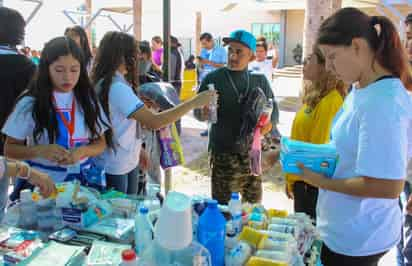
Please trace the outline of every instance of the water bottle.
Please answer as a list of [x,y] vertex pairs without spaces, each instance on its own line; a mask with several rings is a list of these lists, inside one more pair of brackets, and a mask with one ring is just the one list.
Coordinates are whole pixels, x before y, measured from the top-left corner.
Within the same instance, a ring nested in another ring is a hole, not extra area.
[[19,210],[20,208],[19,226],[23,229],[32,230],[36,229],[37,225],[36,212],[36,206],[32,198],[32,194],[31,190],[27,189],[20,192],[20,199]]
[[[210,103],[209,106],[208,121],[212,124],[216,123],[217,121],[217,98],[216,95]],[[214,84],[208,84],[208,87],[209,91],[215,91],[215,88]]]
[[152,241],[152,226],[148,216],[148,208],[144,207],[140,208],[135,220],[135,243],[136,255],[137,253],[140,257],[141,256],[145,249],[149,246]]
[[226,221],[224,217],[218,208],[218,204],[216,200],[207,200],[207,208],[199,218],[198,233],[198,241],[211,253],[212,266],[224,266],[225,250],[225,240],[226,232],[225,234]]
[[43,199],[45,198],[41,198],[37,203],[37,213],[38,227],[39,231],[47,233],[49,232],[53,232],[55,229],[56,223],[56,201],[53,199],[49,198]]
[[235,192],[231,194],[231,199],[229,202],[228,206],[232,217],[232,221],[234,229],[236,235],[240,234],[240,233],[242,229],[242,205],[240,200],[239,193]]

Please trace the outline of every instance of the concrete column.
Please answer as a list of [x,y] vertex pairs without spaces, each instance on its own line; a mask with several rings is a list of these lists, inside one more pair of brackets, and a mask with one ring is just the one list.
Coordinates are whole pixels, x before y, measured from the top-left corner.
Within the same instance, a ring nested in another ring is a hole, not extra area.
[[[85,0],[86,18],[86,22],[85,20],[84,25],[87,25],[91,18],[92,10],[92,0]],[[89,45],[92,46],[92,28],[93,24],[89,24],[91,25],[89,27],[85,29],[87,36],[87,37],[89,41]],[[92,49],[92,47],[89,48]]]
[[314,44],[316,40],[317,34],[320,26],[326,18],[333,14],[337,9],[341,8],[342,0],[305,0],[305,21],[304,25],[303,48],[303,58],[304,58],[311,53]]
[[195,38],[196,38],[195,42],[196,46],[195,49],[195,53],[196,55],[200,55],[201,49],[200,37],[202,32],[202,16],[201,12],[196,12],[196,23]]
[[280,33],[279,50],[278,54],[279,58],[279,62],[278,64],[279,68],[282,68],[284,66],[286,57],[286,42],[287,34],[286,30],[287,26],[287,10],[281,10],[280,13]]
[[331,7],[332,8],[331,13],[332,14],[334,13],[342,7],[342,0],[332,0]]
[[141,41],[142,39],[142,0],[133,0],[133,20],[134,28],[133,26],[134,31],[134,35],[136,39],[136,40]]

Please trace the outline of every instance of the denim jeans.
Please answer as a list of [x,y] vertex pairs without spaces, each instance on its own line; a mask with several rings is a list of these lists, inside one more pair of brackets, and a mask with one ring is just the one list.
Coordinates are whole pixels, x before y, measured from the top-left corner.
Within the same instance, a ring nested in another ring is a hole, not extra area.
[[107,187],[109,188],[113,188],[118,191],[131,195],[133,195],[137,194],[139,168],[137,167],[128,173],[121,175],[116,175],[106,174]]
[[[404,219],[402,231],[402,237],[400,242],[397,247],[397,258],[398,266],[412,266],[412,216],[406,213],[404,215]],[[400,200],[400,205],[403,210],[411,194],[411,184],[406,180],[404,190],[401,195]]]

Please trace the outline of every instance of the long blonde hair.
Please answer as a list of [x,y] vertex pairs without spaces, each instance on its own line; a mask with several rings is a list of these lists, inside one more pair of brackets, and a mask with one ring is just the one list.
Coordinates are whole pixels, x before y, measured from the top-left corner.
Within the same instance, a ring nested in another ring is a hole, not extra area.
[[344,82],[336,78],[336,76],[329,72],[325,68],[325,59],[317,45],[315,45],[313,51],[313,55],[316,56],[318,63],[322,68],[321,78],[313,82],[314,81],[305,81],[304,84],[303,99],[303,103],[307,105],[311,109],[315,108],[318,103],[328,94],[335,88],[341,95],[343,99],[347,94]]

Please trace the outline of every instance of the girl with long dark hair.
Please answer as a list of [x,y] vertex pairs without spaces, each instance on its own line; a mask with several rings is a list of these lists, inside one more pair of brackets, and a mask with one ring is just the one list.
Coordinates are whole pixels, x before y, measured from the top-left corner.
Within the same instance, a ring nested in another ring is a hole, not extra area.
[[114,149],[106,149],[103,157],[106,168],[106,174],[108,186],[129,194],[135,194],[137,189],[138,161],[141,145],[141,139],[137,133],[138,123],[150,129],[158,129],[176,121],[182,116],[192,109],[207,105],[215,94],[211,92],[201,93],[196,97],[181,104],[174,108],[159,113],[155,113],[148,109],[137,95],[138,83],[137,57],[139,51],[137,43],[133,36],[120,32],[107,32],[101,41],[92,72],[92,80],[95,85],[105,113],[110,119],[113,129]]
[[326,62],[326,68],[336,74],[338,78],[349,84],[357,83],[346,98],[342,109],[338,112],[331,134],[339,159],[332,179],[303,168],[302,178],[307,184],[320,188],[317,205],[317,225],[324,243],[322,250],[322,263],[326,266],[355,265],[353,266],[377,265],[381,257],[399,242],[401,235],[402,218],[398,198],[403,189],[410,146],[408,142],[408,136],[411,132],[412,110],[412,101],[406,89],[412,89],[411,76],[406,55],[395,26],[385,17],[369,16],[356,8],[343,8],[323,22],[319,30],[317,42]]
[[85,31],[81,26],[75,25],[77,26],[70,27],[65,29],[64,35],[74,40],[76,43],[81,49],[82,50],[86,66],[88,71],[91,69],[92,65],[92,61],[93,57],[89,42]]
[[80,174],[82,169],[90,166],[89,157],[97,156],[104,151],[106,144],[104,133],[108,129],[107,119],[99,106],[97,97],[89,80],[81,50],[71,38],[59,37],[47,42],[42,53],[37,76],[29,88],[19,99],[14,110],[3,127],[2,131],[6,136],[5,153],[7,157],[22,160],[27,160],[31,166],[48,174],[57,182],[65,181],[67,177]]

